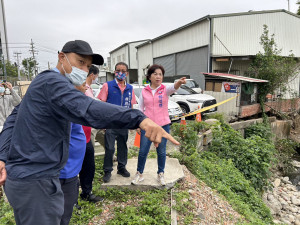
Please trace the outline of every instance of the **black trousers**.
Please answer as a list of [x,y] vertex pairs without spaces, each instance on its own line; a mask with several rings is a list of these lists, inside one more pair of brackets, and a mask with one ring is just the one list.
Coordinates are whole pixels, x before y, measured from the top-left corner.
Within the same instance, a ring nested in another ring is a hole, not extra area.
[[7,178],[4,187],[5,193],[7,197],[9,202],[13,209],[16,223],[18,225],[33,225],[37,224],[48,225],[59,225],[64,211],[64,198],[60,183],[59,178],[54,178],[35,180],[28,180],[24,179],[14,180]]
[[64,196],[64,213],[61,219],[61,221],[60,225],[68,225],[72,216],[73,209],[75,204],[77,203],[79,191],[79,185],[78,178],[77,176],[72,178],[66,179],[60,179],[61,186]]
[[95,172],[95,165],[94,148],[91,141],[86,144],[86,151],[84,159],[82,166],[82,168],[79,174],[80,183],[82,191],[82,196],[85,197],[92,191],[92,183],[94,178]]
[[117,152],[118,170],[125,168],[127,163],[128,148],[127,147],[128,133],[128,129],[107,129],[105,133],[105,151],[104,164],[103,166],[104,172],[111,172],[113,169],[113,158],[115,150],[115,140],[117,140]]

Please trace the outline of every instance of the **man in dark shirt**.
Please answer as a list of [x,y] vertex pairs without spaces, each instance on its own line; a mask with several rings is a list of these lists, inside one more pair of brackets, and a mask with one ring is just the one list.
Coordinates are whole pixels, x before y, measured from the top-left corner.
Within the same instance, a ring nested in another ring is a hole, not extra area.
[[63,213],[64,201],[58,174],[67,161],[70,136],[70,121],[75,123],[100,129],[111,128],[118,128],[135,129],[139,127],[146,131],[146,136],[157,145],[164,137],[179,145],[176,140],[138,110],[124,108],[95,100],[86,96],[73,86],[82,84],[92,63],[99,65],[103,64],[103,57],[93,53],[89,44],[83,41],[77,40],[66,43],[59,54],[57,68],[59,72],[52,70],[42,72],[32,81],[22,101],[7,119],[0,137],[0,185],[5,184],[4,189],[8,199],[14,211],[15,219],[17,224],[33,224],[54,225],[59,224]]

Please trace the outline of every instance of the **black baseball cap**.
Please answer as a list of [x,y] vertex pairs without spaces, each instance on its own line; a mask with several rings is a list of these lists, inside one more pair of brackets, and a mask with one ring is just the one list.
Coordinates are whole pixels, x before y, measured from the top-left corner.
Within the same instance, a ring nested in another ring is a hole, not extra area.
[[93,53],[92,49],[88,43],[84,41],[80,40],[76,40],[74,41],[70,41],[65,44],[62,49],[61,52],[68,53],[76,53],[82,55],[92,56],[92,64],[99,65],[103,65],[104,61],[103,57],[99,54],[97,54]]

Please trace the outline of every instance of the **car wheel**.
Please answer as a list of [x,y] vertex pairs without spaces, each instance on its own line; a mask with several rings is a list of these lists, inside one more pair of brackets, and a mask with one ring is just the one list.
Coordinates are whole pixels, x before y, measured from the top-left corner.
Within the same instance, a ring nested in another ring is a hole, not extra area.
[[189,112],[189,108],[187,106],[183,105],[180,104],[180,106],[184,114]]

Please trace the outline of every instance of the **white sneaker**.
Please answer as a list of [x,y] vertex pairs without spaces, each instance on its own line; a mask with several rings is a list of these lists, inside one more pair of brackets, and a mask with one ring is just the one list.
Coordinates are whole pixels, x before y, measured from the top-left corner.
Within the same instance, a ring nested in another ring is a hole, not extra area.
[[141,173],[137,171],[137,172],[134,179],[131,181],[131,184],[136,185],[143,181],[144,179],[143,174],[141,174]]
[[158,174],[157,179],[160,184],[160,185],[165,186],[166,184],[164,178],[164,173],[162,172]]

